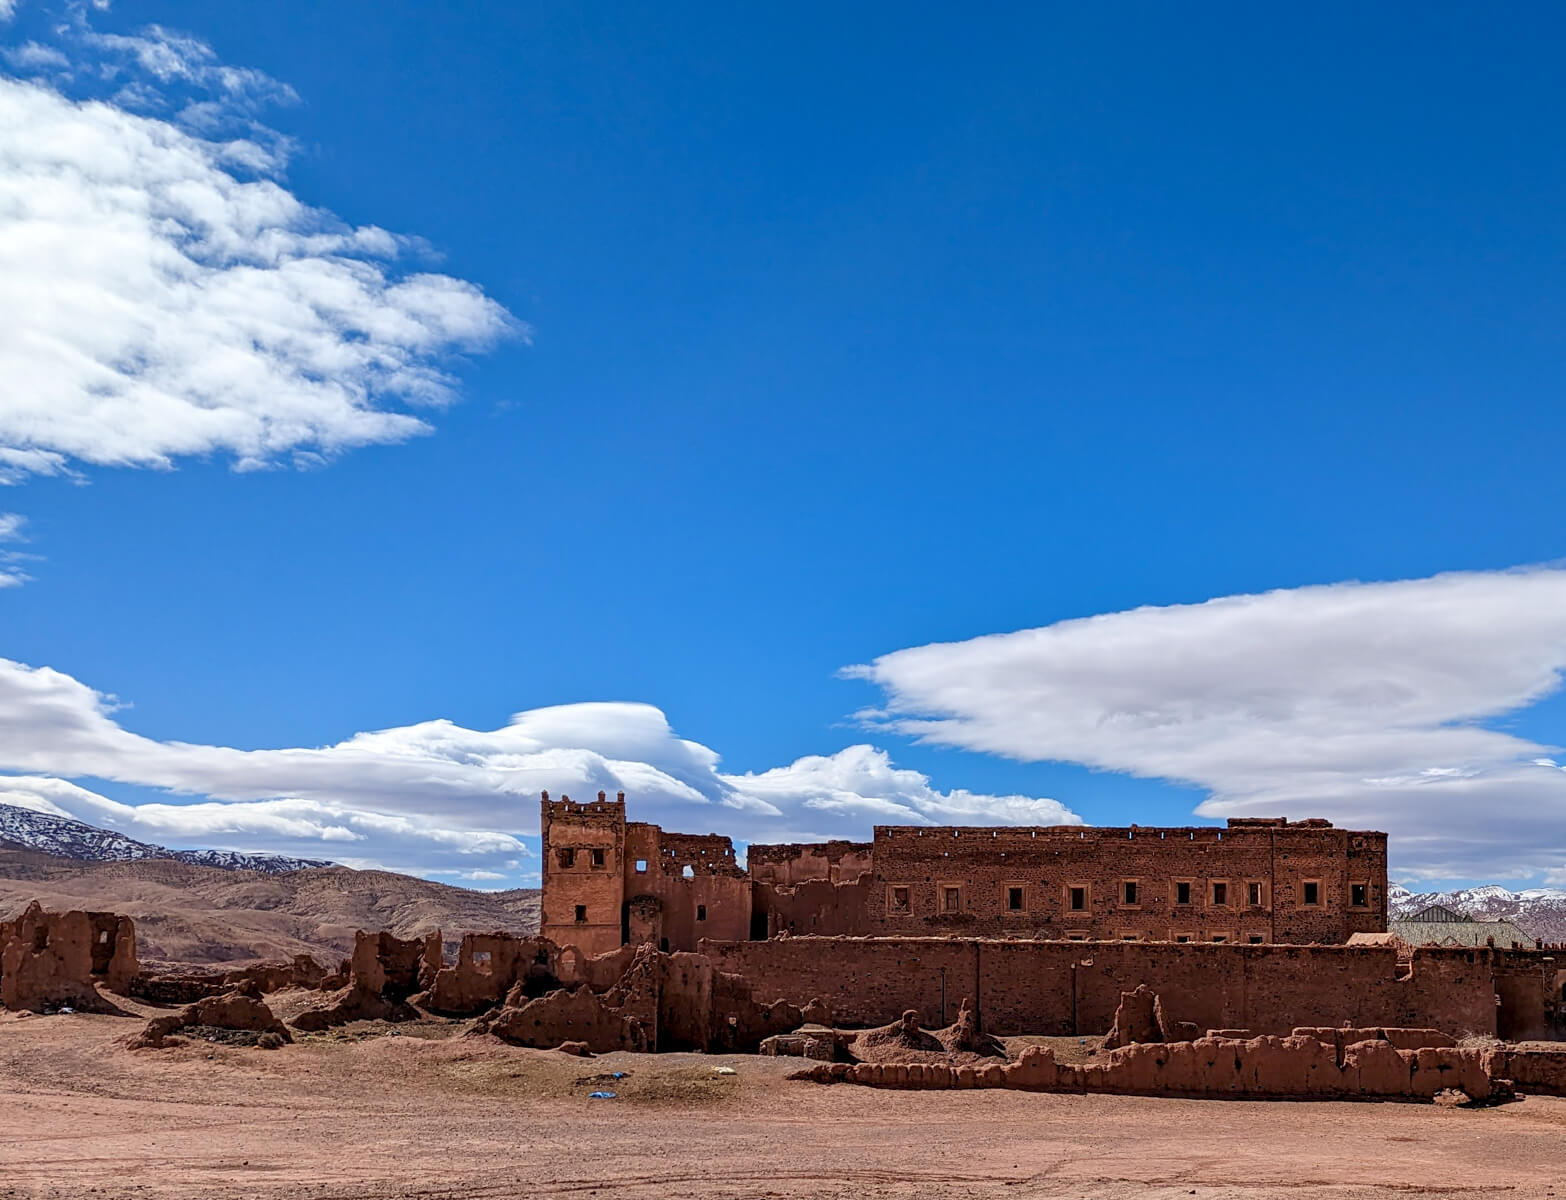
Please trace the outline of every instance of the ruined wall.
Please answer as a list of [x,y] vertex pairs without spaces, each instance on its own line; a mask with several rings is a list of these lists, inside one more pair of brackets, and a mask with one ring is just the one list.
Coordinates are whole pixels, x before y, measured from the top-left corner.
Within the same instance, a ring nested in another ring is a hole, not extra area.
[[991,1034],[1097,1035],[1110,1029],[1122,994],[1145,982],[1163,997],[1170,1020],[1193,1023],[1198,1029],[1241,1029],[1284,1035],[1297,1026],[1431,1027],[1454,1033],[1496,1033],[1497,1012],[1492,951],[1432,949],[1415,951],[1411,974],[1400,969],[1394,949],[1379,947],[1318,947],[1106,942],[1089,944],[934,938],[792,938],[761,942],[702,944],[718,969],[745,975],[757,995],[782,998],[799,1005],[820,996],[845,1025],[872,1026],[887,1023],[914,1007],[928,1024],[947,1024],[964,997],[971,997],[984,1029]]
[[868,908],[869,898],[875,893],[870,875],[860,875],[851,881],[835,882],[825,879],[808,880],[792,886],[754,885],[752,935],[865,935],[871,932]]
[[751,844],[747,851],[748,872],[754,881],[779,886],[792,886],[808,881],[852,882],[871,870],[873,843],[836,840],[821,843],[795,844]]
[[871,932],[882,934],[1248,943],[1343,943],[1354,933],[1386,930],[1385,834],[1338,830],[1321,821],[1235,820],[1227,828],[1149,829],[1061,827],[1003,828],[877,826],[873,852],[873,888],[867,908]]
[[98,994],[97,985],[126,994],[139,971],[133,920],[113,913],[74,911],[51,914],[34,901],[11,919],[0,923],[0,1004],[9,1009],[40,1011],[65,1005],[86,1010],[109,1011],[115,1007]]
[[1015,1063],[955,1066],[942,1063],[821,1063],[790,1077],[825,1083],[856,1083],[879,1087],[931,1089],[993,1087],[1027,1090],[1227,1098],[1429,1099],[1451,1088],[1482,1102],[1510,1094],[1502,1073],[1504,1052],[1474,1048],[1429,1048],[1402,1051],[1385,1041],[1362,1041],[1342,1051],[1311,1038],[1290,1036],[1247,1039],[1210,1038],[1166,1044],[1128,1046],[1109,1053],[1102,1061],[1084,1064],[1056,1063],[1052,1049],[1030,1046]]

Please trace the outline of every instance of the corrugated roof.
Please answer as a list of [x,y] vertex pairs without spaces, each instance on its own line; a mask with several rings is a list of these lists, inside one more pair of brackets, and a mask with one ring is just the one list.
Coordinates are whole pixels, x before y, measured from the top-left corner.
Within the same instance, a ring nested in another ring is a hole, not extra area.
[[1480,921],[1465,918],[1454,920],[1445,916],[1432,920],[1409,919],[1388,921],[1388,932],[1411,946],[1428,945],[1470,947],[1482,947],[1492,938],[1497,947],[1508,948],[1515,942],[1531,947],[1534,940],[1512,922],[1504,920]]

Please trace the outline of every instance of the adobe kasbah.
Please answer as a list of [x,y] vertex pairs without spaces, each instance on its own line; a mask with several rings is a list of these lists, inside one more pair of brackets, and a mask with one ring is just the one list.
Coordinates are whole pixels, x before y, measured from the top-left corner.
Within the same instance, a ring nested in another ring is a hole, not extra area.
[[776,935],[927,936],[1229,944],[1344,944],[1357,934],[1384,934],[1387,929],[1387,834],[1339,830],[1323,819],[1230,818],[1227,828],[954,827],[876,826],[872,841],[750,846],[742,869],[728,836],[669,833],[650,823],[627,821],[624,793],[610,801],[602,791],[595,802],[542,799],[544,936],[595,955],[629,944],[656,944],[662,951],[697,951],[700,941],[760,941]]

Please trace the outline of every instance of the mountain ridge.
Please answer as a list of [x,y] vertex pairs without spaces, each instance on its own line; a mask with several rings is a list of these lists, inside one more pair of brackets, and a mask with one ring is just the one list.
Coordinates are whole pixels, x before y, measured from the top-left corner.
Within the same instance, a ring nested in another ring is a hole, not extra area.
[[255,871],[268,874],[335,866],[332,861],[226,850],[173,850],[70,818],[64,818],[0,802],[0,844],[35,851],[81,862],[115,862],[165,859],[230,870]]

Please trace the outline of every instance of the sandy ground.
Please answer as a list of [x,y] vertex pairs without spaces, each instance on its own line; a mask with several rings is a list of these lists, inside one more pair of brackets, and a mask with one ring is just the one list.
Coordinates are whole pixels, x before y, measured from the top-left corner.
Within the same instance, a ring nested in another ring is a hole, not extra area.
[[[0,1197],[51,1198],[423,1198],[452,1200],[522,1196],[725,1197],[1184,1197],[1557,1196],[1566,1197],[1566,1099],[1530,1098],[1488,1110],[1449,1110],[1414,1104],[1225,1102],[985,1091],[921,1093],[787,1082],[798,1061],[692,1055],[611,1055],[586,1060],[455,1037],[457,1025],[346,1030],[271,1052],[198,1043],[163,1051],[129,1051],[116,1044],[141,1023],[111,1016],[0,1017]],[[618,1100],[588,1099],[594,1089],[615,1090]]]

